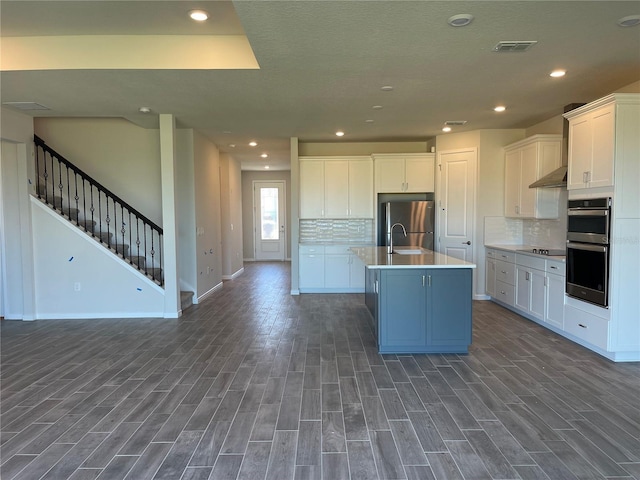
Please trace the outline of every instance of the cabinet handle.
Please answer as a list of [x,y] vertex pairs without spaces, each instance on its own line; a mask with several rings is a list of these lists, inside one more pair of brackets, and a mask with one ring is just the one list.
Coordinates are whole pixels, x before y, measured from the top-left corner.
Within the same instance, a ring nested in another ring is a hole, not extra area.
[[503,274],[506,274],[507,272],[503,270],[501,270],[502,275]]
[[424,288],[425,284],[425,275],[422,275],[422,285]]
[[585,171],[584,173],[583,171],[583,183],[588,183],[589,181],[589,171]]
[[550,266],[551,269],[558,269],[558,267],[554,266]]
[[428,275],[428,286],[431,287],[431,277],[432,279],[431,275]]
[[525,278],[528,282],[530,279],[530,273],[528,272],[526,272],[525,277]]
[[506,295],[506,292],[504,291],[499,292],[504,295]]
[[579,323],[578,325],[579,327],[587,329],[588,327],[586,325],[582,324]]
[[508,258],[508,256],[503,254],[500,256],[503,258]]

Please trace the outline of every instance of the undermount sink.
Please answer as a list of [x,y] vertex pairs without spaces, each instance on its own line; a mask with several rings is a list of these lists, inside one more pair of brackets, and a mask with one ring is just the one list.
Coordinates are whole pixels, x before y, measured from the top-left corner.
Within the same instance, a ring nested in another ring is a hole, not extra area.
[[399,248],[392,251],[396,254],[407,255],[416,255],[425,253],[425,250],[421,248]]

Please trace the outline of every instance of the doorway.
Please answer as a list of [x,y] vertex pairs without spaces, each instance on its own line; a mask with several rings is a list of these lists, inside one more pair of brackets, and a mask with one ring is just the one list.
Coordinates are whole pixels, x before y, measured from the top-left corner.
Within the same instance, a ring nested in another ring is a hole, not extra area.
[[477,162],[477,148],[472,148],[456,150],[444,151],[438,153],[439,198],[437,203],[438,207],[438,251],[447,255],[469,262],[473,262],[473,239],[475,212],[475,193]]
[[254,257],[256,261],[285,260],[286,248],[285,181],[253,181],[254,203]]

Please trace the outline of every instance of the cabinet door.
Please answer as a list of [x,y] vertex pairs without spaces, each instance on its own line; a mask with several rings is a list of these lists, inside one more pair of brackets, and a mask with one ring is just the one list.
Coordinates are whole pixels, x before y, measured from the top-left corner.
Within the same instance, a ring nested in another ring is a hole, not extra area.
[[300,255],[299,276],[299,285],[300,289],[309,288],[323,288],[325,283],[324,272],[324,255],[310,254],[312,255]]
[[521,154],[520,150],[506,152],[505,159],[505,217],[519,217],[520,188],[521,168]]
[[591,124],[586,115],[570,119],[569,136],[569,148],[568,171],[567,190],[584,188],[586,177],[590,169],[592,152]]
[[380,279],[379,344],[381,350],[390,350],[394,348],[402,349],[404,347],[418,347],[426,345],[426,311],[425,270],[392,270],[381,272]]
[[429,155],[424,157],[409,157],[405,158],[405,191],[410,192],[434,192],[434,177],[435,173],[434,168],[434,156]]
[[349,160],[349,216],[352,218],[374,218],[373,207],[374,203],[373,186],[373,160]]
[[593,151],[591,161],[589,180],[589,188],[613,186],[613,180],[614,139],[615,131],[615,105],[610,105],[597,110],[592,113],[592,119]]
[[462,351],[466,351],[468,346],[471,342],[472,330],[472,274],[470,269],[435,269],[427,271],[427,346],[460,346]]
[[537,151],[538,149],[536,144],[531,144],[521,149],[520,185],[519,186],[520,190],[519,211],[518,213],[520,217],[535,218],[535,213],[536,193],[538,189],[530,189],[529,185],[537,180]]
[[485,277],[485,293],[492,297],[496,297],[496,263],[495,259],[489,258],[486,260]]
[[543,322],[545,315],[546,281],[544,272],[539,270],[531,269],[530,277],[531,291],[529,314]]
[[300,162],[300,218],[324,218],[324,161],[320,160],[304,160]]
[[564,329],[564,310],[565,288],[565,277],[553,274],[547,274],[546,293],[547,301],[546,306],[545,321],[550,324],[560,329]]
[[327,288],[348,288],[350,285],[350,255],[346,254],[334,254],[330,255],[325,255],[324,259],[325,277],[324,286]]
[[516,278],[515,301],[515,307],[527,312],[530,310],[531,287],[531,272],[529,268],[520,266],[516,266]]
[[324,190],[325,218],[347,218],[349,215],[349,162],[346,160],[327,160],[324,166]]
[[350,282],[350,287],[352,288],[365,289],[365,271],[366,269],[363,262],[354,254],[349,255]]
[[376,191],[380,193],[396,193],[404,191],[405,174],[404,167],[404,158],[375,158],[375,177]]

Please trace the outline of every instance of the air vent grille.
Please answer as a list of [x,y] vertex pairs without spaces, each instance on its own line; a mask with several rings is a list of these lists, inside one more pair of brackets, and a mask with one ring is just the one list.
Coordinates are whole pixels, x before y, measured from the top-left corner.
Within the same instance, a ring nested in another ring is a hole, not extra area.
[[454,121],[445,121],[444,124],[448,126],[459,126],[464,125],[468,122],[466,121],[460,120],[456,120]]
[[523,52],[528,50],[538,42],[536,41],[500,41],[493,49],[493,51],[498,52]]
[[26,110],[24,111],[33,110],[50,110],[50,108],[35,102],[3,102],[2,105],[15,108],[21,110]]

